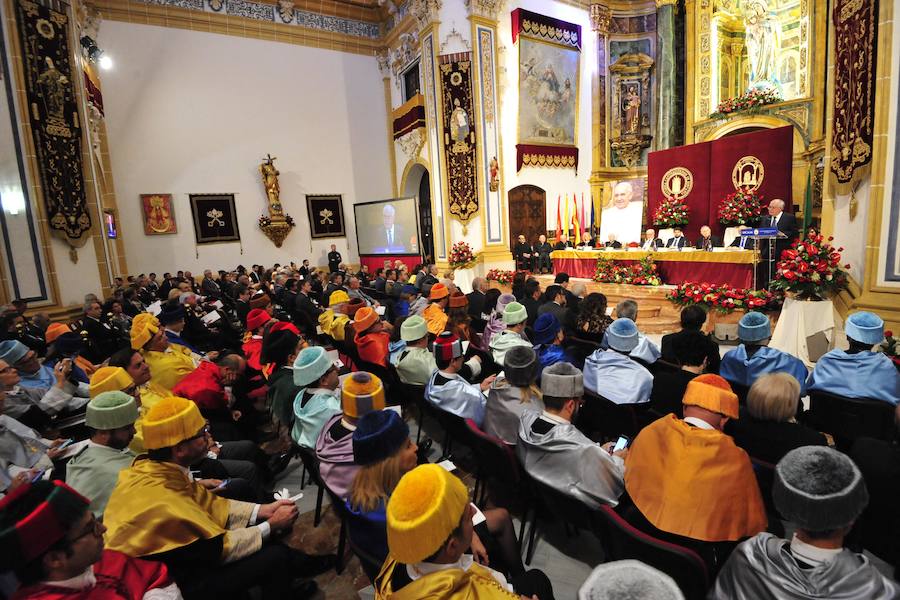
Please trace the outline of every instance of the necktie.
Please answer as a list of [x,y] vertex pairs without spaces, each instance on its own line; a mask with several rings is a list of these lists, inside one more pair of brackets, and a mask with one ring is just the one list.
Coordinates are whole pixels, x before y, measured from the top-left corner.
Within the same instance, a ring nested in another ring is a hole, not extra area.
[[388,244],[389,246],[392,245],[392,230],[389,229],[387,233],[388,233]]
[[771,227],[776,227],[777,225],[777,217],[773,216],[771,220]]

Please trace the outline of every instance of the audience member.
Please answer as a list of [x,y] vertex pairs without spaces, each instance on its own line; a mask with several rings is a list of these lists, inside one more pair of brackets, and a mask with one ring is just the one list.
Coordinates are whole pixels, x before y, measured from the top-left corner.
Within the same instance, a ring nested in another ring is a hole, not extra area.
[[749,311],[741,318],[738,328],[738,336],[741,342],[738,347],[724,354],[720,367],[720,375],[730,382],[749,388],[760,375],[773,372],[787,372],[800,382],[800,396],[806,395],[806,381],[808,372],[803,362],[797,357],[767,346],[768,342],[771,337],[771,325],[767,316],[759,312]]
[[272,326],[264,337],[261,358],[262,363],[269,364],[271,368],[267,381],[267,399],[273,417],[281,424],[289,427],[293,420],[293,402],[301,388],[294,383],[292,366],[303,345],[299,332],[294,325],[284,322],[279,322]]
[[293,402],[294,420],[291,437],[299,446],[313,449],[324,425],[335,415],[341,413],[338,369],[328,355],[323,346],[313,346],[302,349],[293,363],[293,380],[296,387],[300,388]]
[[[14,486],[30,480],[40,475],[51,473],[55,466],[53,461],[63,452],[57,448],[63,443],[64,439],[49,440],[44,438],[37,432],[6,414],[0,414],[0,491],[10,492]],[[6,393],[0,389],[0,413],[4,410]]]
[[567,301],[566,292],[561,286],[555,284],[547,287],[544,295],[543,302],[538,310],[538,316],[549,312],[555,316],[560,323],[565,323],[567,316],[567,310],[565,306]]
[[484,277],[475,277],[472,282],[472,292],[467,295],[468,301],[468,313],[474,321],[484,320],[483,316],[485,301],[485,294],[489,288],[489,283]]
[[766,374],[759,377],[750,388],[747,398],[746,410],[742,410],[740,419],[728,422],[724,431],[733,437],[736,444],[743,449],[752,457],[772,464],[776,463],[791,450],[803,446],[826,445],[827,441],[824,435],[796,422],[800,395],[800,384],[790,375],[783,372]]
[[677,584],[670,576],[638,560],[629,559],[609,562],[596,566],[580,588],[578,600],[684,600],[684,596]]
[[503,320],[503,314],[507,305],[516,301],[515,297],[511,294],[500,294],[499,289],[493,288],[486,296],[486,310],[491,310],[489,318],[482,335],[482,350],[486,352],[490,352],[490,343],[494,337],[507,328],[506,324]]
[[[6,360],[15,358],[15,352],[4,352],[3,345],[8,342],[1,342],[0,347],[0,381],[0,387],[6,394],[5,414],[22,422],[30,427],[42,428],[49,424],[51,417],[64,410],[81,408],[85,403],[83,398],[76,399],[66,390],[73,388],[68,381],[71,365],[69,361],[60,361],[54,368],[53,373],[55,381],[50,388],[24,387],[19,385],[21,378],[16,368]],[[15,341],[8,341],[14,344],[20,344]]]
[[584,371],[585,387],[596,394],[615,404],[639,404],[649,401],[653,385],[653,375],[643,366],[631,358],[630,354],[639,343],[639,336],[637,328],[633,321],[627,318],[619,318],[608,327],[605,334],[609,348],[605,350],[599,349],[585,359]]
[[443,332],[434,341],[433,350],[437,369],[431,376],[425,388],[425,399],[438,408],[466,419],[471,418],[480,428],[484,420],[486,398],[484,392],[489,389],[495,378],[494,374],[481,381],[480,386],[467,382],[459,373],[464,363],[462,344],[458,337],[449,332]]
[[574,332],[576,337],[598,343],[602,343],[606,329],[614,321],[607,313],[607,297],[598,291],[587,295],[580,304],[578,313],[575,321]]
[[[432,351],[428,349],[428,339],[429,335],[426,324],[423,318],[419,316],[413,316],[404,320],[400,328],[401,339],[406,342],[406,347],[400,354],[396,367],[399,378],[404,383],[423,386],[427,384],[431,376],[438,368]],[[460,371],[460,375],[469,381],[480,375],[481,367],[480,358],[476,354],[465,362]]]
[[219,358],[216,362],[202,361],[198,368],[183,378],[175,387],[172,393],[192,401],[197,405],[201,412],[209,421],[210,430],[217,439],[230,441],[248,438],[247,423],[252,420],[252,415],[243,413],[236,404],[236,400],[230,389],[237,380],[243,376],[246,368],[246,361],[238,354],[228,354]]
[[706,372],[707,360],[704,341],[707,337],[698,331],[687,330],[668,342],[667,350],[672,361],[676,368],[660,368],[653,375],[653,385],[650,397],[651,409],[656,413],[662,416],[672,412],[679,418],[683,418],[682,407],[682,399],[686,390],[688,383],[697,376]]
[[526,322],[527,326],[533,326],[538,316],[541,304],[540,299],[542,294],[539,281],[533,278],[529,278],[525,283],[524,295],[520,303],[525,306],[528,317]]
[[484,431],[500,439],[508,445],[515,445],[518,440],[518,434],[521,417],[525,411],[539,412],[543,410],[542,394],[536,382],[540,370],[535,350],[526,346],[517,346],[510,349],[505,356],[503,370],[495,379],[490,388],[485,409]]
[[541,389],[544,408],[542,412],[526,411],[522,414],[516,451],[525,471],[533,478],[594,508],[603,505],[616,506],[622,493],[625,450],[612,452],[612,443],[600,446],[585,436],[573,424],[583,403],[583,374],[570,363],[558,363],[543,370],[541,377]]
[[[638,343],[629,353],[630,357],[637,360],[646,366],[650,365],[660,358],[661,354],[659,348],[642,333],[638,330]],[[638,304],[635,300],[629,299],[625,299],[617,304],[615,311],[617,319],[626,318],[630,320],[636,324],[638,316]]]
[[664,416],[642,430],[635,438],[625,461],[625,488],[640,515],[653,529],[677,536],[682,543],[734,542],[762,531],[768,526],[765,509],[750,459],[722,430],[729,419],[738,419],[738,399],[725,380],[715,374],[704,374],[695,378],[688,384],[684,399],[683,420],[672,414]]
[[436,336],[445,330],[448,317],[445,311],[449,301],[449,292],[446,286],[441,283],[436,283],[430,288],[429,299],[429,304],[422,314],[426,321],[429,333]]
[[[69,378],[72,367],[72,361],[67,359],[60,361],[52,368],[39,362],[36,352],[17,340],[6,340],[0,343],[0,359],[15,369],[19,377],[18,386],[42,391],[42,408],[49,414],[55,414],[63,410],[76,411],[85,405],[89,395],[88,386],[83,383],[74,383]],[[47,397],[47,391],[59,382],[55,370],[64,371],[66,378],[66,382],[61,389],[68,394],[69,398],[64,400],[63,395],[54,393],[52,397]]]
[[381,320],[373,308],[369,307],[363,307],[356,311],[353,323],[355,334],[354,341],[360,360],[387,368],[388,363],[390,336],[390,325]]
[[871,351],[874,346],[884,341],[884,321],[872,312],[858,312],[850,315],[845,322],[845,330],[849,344],[849,350],[835,349],[820,357],[808,379],[808,389],[822,391],[850,398],[867,398],[881,400],[896,405],[900,402],[900,375],[892,362],[884,353]]
[[538,353],[540,370],[558,362],[577,363],[576,359],[562,346],[565,336],[562,325],[557,319],[552,312],[545,312],[539,316],[534,325],[533,334],[534,349]]
[[781,459],[776,467],[772,496],[779,513],[798,527],[789,541],[767,533],[761,533],[739,545],[721,570],[709,595],[712,600],[793,600],[826,598],[860,598],[883,600],[900,597],[900,585],[880,573],[866,557],[842,546],[853,524],[864,510],[869,500],[862,474],[850,458],[833,449],[817,446],[807,446],[792,450]]
[[164,564],[130,557],[120,552],[104,548],[104,534],[108,529],[88,509],[90,501],[61,481],[24,483],[0,501],[0,569],[13,571],[21,586],[13,596],[16,600],[35,599],[160,599],[178,599],[182,596]]
[[345,307],[350,299],[348,293],[341,290],[335,290],[330,295],[328,309],[324,310],[319,316],[318,323],[324,334],[329,336],[336,341],[345,341],[346,326],[350,321],[349,317],[345,314]]
[[352,444],[352,433],[356,429],[358,420],[369,412],[383,410],[385,406],[385,394],[383,384],[379,378],[367,372],[358,371],[351,374],[341,385],[341,413],[332,417],[324,426],[317,440],[315,449],[319,464],[320,476],[331,491],[342,499],[348,496],[352,483],[359,466],[354,462]]
[[527,318],[526,308],[518,302],[509,302],[503,310],[502,319],[507,328],[492,336],[489,343],[489,348],[494,362],[501,366],[504,362],[505,353],[514,346],[529,346],[533,345],[525,338],[525,330]]
[[701,306],[691,305],[682,309],[680,316],[681,331],[669,334],[663,336],[661,342],[661,355],[662,359],[673,364],[680,364],[673,348],[680,337],[688,337],[692,344],[699,344],[703,350],[706,358],[706,372],[718,373],[721,360],[718,344],[709,336],[702,333],[702,328],[706,320],[706,312]]
[[140,351],[152,373],[151,380],[157,387],[169,394],[180,381],[194,370],[196,366],[190,355],[170,347],[157,318],[148,313],[142,313],[134,318],[131,331],[131,348]]
[[476,347],[480,346],[480,337],[471,327],[472,318],[468,313],[468,298],[461,292],[457,291],[449,297],[448,312],[448,319],[444,330],[455,334],[460,340],[468,342]]
[[254,308],[248,314],[246,325],[249,337],[244,343],[242,347],[243,354],[247,361],[247,366],[260,374],[264,368],[261,359],[263,339],[266,327],[273,321],[272,317],[266,310],[262,309]]

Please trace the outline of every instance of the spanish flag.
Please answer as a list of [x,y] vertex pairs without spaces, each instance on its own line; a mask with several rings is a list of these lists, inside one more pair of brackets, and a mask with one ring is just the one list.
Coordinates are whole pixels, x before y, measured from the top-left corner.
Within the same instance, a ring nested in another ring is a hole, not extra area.
[[578,197],[573,194],[574,213],[573,218],[574,226],[575,230],[574,235],[574,245],[578,246],[581,242],[581,224],[579,218],[577,198]]

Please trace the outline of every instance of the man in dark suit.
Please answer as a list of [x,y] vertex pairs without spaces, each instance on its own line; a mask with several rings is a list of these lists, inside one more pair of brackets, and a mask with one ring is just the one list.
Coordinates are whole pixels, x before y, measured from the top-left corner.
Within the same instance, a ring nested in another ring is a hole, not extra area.
[[468,301],[468,314],[476,321],[483,320],[482,314],[484,310],[485,298],[485,293],[489,287],[487,280],[482,277],[475,277],[472,283],[473,291],[467,295]]
[[675,236],[666,241],[666,248],[681,249],[688,245],[687,239],[684,237],[682,227],[673,227],[673,234]]
[[333,273],[337,272],[342,261],[342,257],[340,253],[336,249],[336,245],[332,244],[331,249],[327,256],[329,268],[329,272]]
[[729,247],[734,248],[752,250],[754,246],[754,241],[746,236],[741,236],[740,233],[745,230],[750,228],[748,226],[742,225],[737,226],[738,231],[738,235],[731,243]]
[[202,295],[214,299],[220,298],[222,291],[218,283],[213,279],[211,270],[208,269],[204,271],[204,277],[201,283],[201,289]]
[[642,241],[641,248],[644,250],[649,250],[663,247],[664,244],[660,238],[656,237],[656,233],[654,229],[650,228],[645,231],[644,240]]
[[571,243],[568,238],[568,235],[564,233],[565,234],[561,234],[560,238],[554,246],[554,250],[564,250],[573,247]]
[[108,324],[101,322],[102,308],[100,302],[95,301],[84,304],[84,318],[82,322],[82,329],[87,332],[87,345],[84,353],[86,358],[95,364],[100,364],[120,348],[117,334]]
[[706,368],[705,372],[718,374],[721,360],[718,344],[708,336],[702,333],[701,329],[706,320],[706,312],[700,306],[693,305],[683,308],[680,316],[682,331],[665,335],[661,339],[661,358],[667,362],[678,365],[682,363],[677,351],[679,341],[685,338],[699,346],[706,358]]
[[375,278],[372,282],[372,286],[376,291],[384,293],[385,292],[386,282],[387,280],[385,276],[384,268],[380,267],[375,270]]
[[315,335],[319,316],[322,311],[313,301],[310,297],[312,286],[310,279],[304,279],[300,284],[300,292],[294,299],[294,311],[292,316],[295,320],[295,324],[309,335]]
[[553,270],[550,255],[554,248],[548,243],[545,235],[541,234],[538,239],[537,243],[533,244],[533,255],[534,267],[533,269],[535,273],[549,273]]
[[379,229],[376,238],[376,251],[383,251],[386,253],[395,253],[402,254],[407,252],[406,243],[406,238],[403,226],[395,222],[395,208],[390,203],[384,206],[382,213],[383,219],[383,227]]
[[713,236],[710,227],[706,225],[701,227],[700,232],[701,236],[697,240],[695,247],[701,250],[712,251],[713,248],[722,246],[722,240],[716,236]]
[[758,286],[767,288],[770,275],[774,275],[777,262],[780,258],[783,251],[789,248],[798,235],[798,228],[796,218],[793,214],[784,212],[785,202],[780,199],[773,199],[768,206],[768,215],[760,219],[760,227],[773,227],[786,236],[783,238],[779,238],[774,241],[774,256],[769,256],[769,242],[760,243],[760,247],[763,261],[759,263],[757,272]]
[[544,301],[538,309],[538,316],[548,312],[553,314],[561,324],[566,323],[567,315],[567,310],[566,306],[567,298],[567,290],[558,284],[554,284],[546,288],[543,299]]
[[608,248],[619,249],[622,247],[622,243],[616,240],[616,235],[611,233],[608,237],[608,241],[604,242],[604,247]]
[[513,255],[516,262],[516,269],[522,271],[526,271],[530,270],[532,266],[533,250],[530,244],[527,243],[524,235],[520,234],[513,250]]
[[525,284],[524,296],[521,302],[525,307],[528,316],[526,324],[532,327],[538,316],[541,304],[541,296],[542,292],[539,281],[533,278],[529,278]]

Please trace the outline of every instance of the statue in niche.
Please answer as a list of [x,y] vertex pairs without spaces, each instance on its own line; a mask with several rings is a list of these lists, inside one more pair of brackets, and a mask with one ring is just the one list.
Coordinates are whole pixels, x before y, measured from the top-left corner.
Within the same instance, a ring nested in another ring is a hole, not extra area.
[[273,217],[280,216],[283,212],[280,200],[280,189],[278,179],[279,173],[274,164],[275,157],[268,155],[263,160],[259,167],[267,198],[269,204],[270,214]]
[[641,116],[640,114],[641,100],[640,96],[635,85],[630,85],[627,89],[623,100],[624,116],[624,121],[622,129],[624,134],[635,134],[639,132],[641,125]]
[[744,6],[744,21],[746,36],[745,40],[750,66],[750,75],[749,88],[765,88],[778,87],[777,58],[781,35],[781,25],[776,15],[769,11],[768,0],[752,0]]

